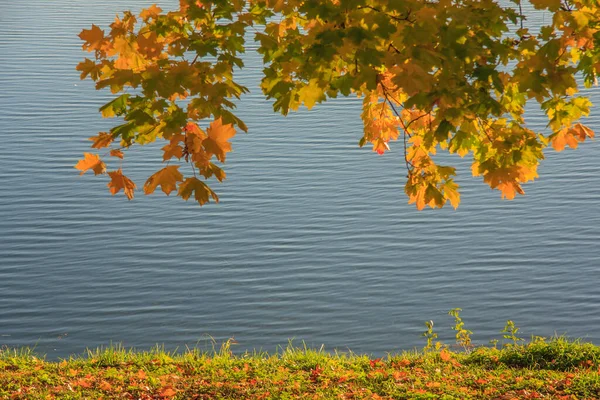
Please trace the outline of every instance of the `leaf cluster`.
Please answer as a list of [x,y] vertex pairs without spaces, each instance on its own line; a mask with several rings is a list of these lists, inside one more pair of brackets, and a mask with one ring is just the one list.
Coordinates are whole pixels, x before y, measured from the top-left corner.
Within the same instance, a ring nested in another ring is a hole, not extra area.
[[[438,164],[434,157],[440,150],[472,159],[472,173],[509,200],[524,192],[522,184],[535,180],[546,146],[561,151],[595,136],[593,131],[579,120],[590,113],[591,101],[579,93],[581,75],[584,87],[594,86],[600,71],[600,7],[595,0],[531,0],[535,8],[548,13],[547,24],[532,30],[519,0],[507,7],[497,0],[234,0],[181,0],[179,9],[165,13],[156,5],[142,11],[138,17],[127,11],[105,31],[94,25],[82,31],[83,49],[95,55],[77,65],[82,79],[90,77],[98,89],[109,88],[117,97],[99,109],[104,117],[118,117],[124,122],[91,138],[95,149],[114,147],[108,154],[122,159],[125,150],[161,139],[168,143],[163,147],[163,162],[177,161],[189,165],[193,176],[186,177],[174,166],[169,165],[150,177],[143,188],[148,195],[159,185],[166,194],[176,190],[184,200],[193,196],[201,204],[218,197],[197,175],[222,181],[226,174],[216,163],[224,162],[236,129],[247,130],[245,123],[234,114],[235,103],[248,89],[235,81],[235,73],[245,66],[242,59],[247,33],[252,31],[265,66],[260,89],[272,101],[274,110],[284,114],[340,96],[357,96],[363,99],[362,120],[365,128],[359,146],[370,145],[379,155],[390,151],[393,142],[398,142],[407,173],[405,192],[418,209],[442,207],[449,202],[455,209],[460,201],[459,187],[455,182],[456,168]],[[548,131],[535,132],[526,125],[525,107],[534,102],[548,116]],[[109,173],[111,193],[123,190],[130,199],[136,186],[118,170]],[[75,168],[103,175],[106,166],[96,155],[87,154]]]

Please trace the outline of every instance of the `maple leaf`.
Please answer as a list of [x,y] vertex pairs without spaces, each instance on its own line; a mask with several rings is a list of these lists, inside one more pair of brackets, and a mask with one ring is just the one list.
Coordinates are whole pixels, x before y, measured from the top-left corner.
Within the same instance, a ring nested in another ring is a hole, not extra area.
[[115,68],[120,69],[139,69],[145,64],[145,60],[139,53],[131,42],[127,39],[123,37],[115,37],[113,45],[113,50],[111,51],[111,55],[118,54],[118,58],[115,63]]
[[164,152],[163,157],[163,161],[167,161],[173,157],[177,157],[180,160],[183,155],[183,149],[179,143],[185,140],[184,136],[180,134],[171,136],[170,143],[162,148],[163,152]]
[[114,149],[109,152],[110,156],[116,157],[122,159],[124,158],[124,155],[122,151],[118,149]]
[[183,181],[183,176],[178,170],[179,166],[168,166],[158,171],[148,178],[144,186],[144,193],[147,195],[152,193],[155,191],[156,187],[160,185],[163,192],[168,196],[172,191],[176,189],[177,183]]
[[163,10],[155,4],[153,4],[153,5],[146,9],[144,9],[140,12],[140,16],[143,20],[147,22],[148,20],[152,18],[156,19],[161,13]]
[[77,163],[74,168],[75,168],[81,171],[80,175],[82,175],[87,171],[91,169],[95,175],[103,174],[106,170],[106,166],[104,162],[102,162],[99,156],[95,154],[89,153],[84,153],[84,158]]
[[76,66],[76,70],[81,71],[80,79],[85,79],[89,75],[93,80],[97,80],[101,74],[101,67],[99,66],[93,61],[89,59],[85,58],[85,60],[81,62]]
[[377,152],[379,155],[383,155],[385,152],[390,150],[390,148],[386,140],[379,139],[374,143],[373,147],[373,151]]
[[104,39],[104,31],[97,26],[92,23],[92,28],[88,30],[84,29],[78,36],[86,42],[82,45],[83,49],[89,51],[96,50],[100,50],[102,46]]
[[537,9],[548,9],[551,11],[556,11],[560,9],[561,5],[561,0],[530,0],[531,4]]
[[138,369],[137,375],[136,373],[137,378],[141,380],[145,380],[147,377],[147,375],[144,370],[140,369],[139,371]]
[[567,145],[575,150],[578,146],[578,142],[584,142],[586,138],[594,138],[594,132],[589,128],[580,123],[576,123],[573,127],[568,128],[564,128],[552,135],[550,137],[551,142],[554,149],[559,152],[563,150]]
[[96,136],[91,137],[88,139],[94,142],[91,147],[99,149],[107,147],[114,141],[114,138],[112,134],[105,132],[101,132]]
[[227,152],[231,151],[231,144],[227,141],[236,134],[235,130],[232,124],[222,124],[222,119],[219,118],[211,123],[207,131],[208,137],[202,143],[207,152],[214,154],[220,162],[224,162]]
[[187,201],[191,196],[194,192],[194,198],[201,206],[209,201],[209,197],[211,197],[217,202],[219,201],[218,196],[204,183],[195,177],[189,177],[184,182],[179,185],[178,195]]
[[444,196],[450,203],[456,210],[460,202],[460,195],[458,191],[458,185],[450,178],[443,186],[443,190]]
[[115,171],[108,172],[109,177],[110,175],[111,180],[108,184],[109,190],[112,195],[114,195],[122,189],[129,200],[132,200],[134,196],[134,191],[136,187],[135,183],[129,179],[129,178],[122,174],[122,170],[119,169]]
[[122,115],[126,111],[128,98],[131,96],[128,94],[124,94],[119,96],[102,106],[99,110],[104,118],[114,117],[118,115]]
[[323,89],[318,86],[318,82],[315,78],[309,82],[309,84],[302,87],[298,92],[299,99],[299,103],[303,102],[307,109],[312,109],[317,102],[325,99],[325,95]]
[[163,44],[158,42],[158,38],[155,32],[150,33],[145,35],[139,35],[137,38],[138,49],[141,54],[148,58],[154,58],[159,56],[162,52],[163,48]]
[[451,353],[446,350],[447,349],[442,349],[439,354],[442,361],[447,362],[451,361],[452,357]]
[[170,399],[174,397],[177,393],[172,386],[166,386],[160,389],[159,395],[161,398]]

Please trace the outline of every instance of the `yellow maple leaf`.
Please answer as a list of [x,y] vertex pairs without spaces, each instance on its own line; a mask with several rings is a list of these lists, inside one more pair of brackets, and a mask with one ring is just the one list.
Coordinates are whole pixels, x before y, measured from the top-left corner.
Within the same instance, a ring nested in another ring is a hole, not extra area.
[[183,176],[178,170],[179,166],[168,166],[158,171],[148,178],[144,186],[144,193],[147,195],[152,193],[155,191],[156,187],[160,185],[163,192],[168,196],[177,186],[177,182],[183,181]]
[[114,40],[113,48],[110,55],[118,54],[118,58],[115,62],[115,68],[120,69],[140,69],[145,63],[144,59],[137,50],[135,45],[127,39],[123,37],[116,37]]
[[443,193],[446,200],[450,201],[450,203],[456,210],[460,202],[460,194],[458,191],[458,185],[451,180],[448,180],[443,186]]
[[221,117],[211,123],[207,131],[208,137],[202,143],[207,152],[214,154],[221,162],[225,162],[226,154],[227,152],[231,151],[231,144],[227,141],[234,136],[236,132],[232,124],[223,124]]
[[299,104],[303,102],[306,107],[310,110],[317,102],[325,99],[325,95],[323,89],[318,86],[317,79],[309,80],[309,84],[305,86],[298,90]]
[[87,171],[91,169],[95,175],[103,174],[106,170],[106,166],[104,162],[102,162],[99,156],[95,154],[89,153],[84,153],[84,159],[81,160],[73,167],[81,171],[80,175],[82,175]]
[[109,177],[110,175],[111,180],[108,184],[109,190],[112,195],[114,195],[122,189],[129,200],[133,199],[134,195],[134,191],[137,187],[134,182],[129,179],[129,178],[122,174],[122,170],[119,169],[115,171],[108,172]]

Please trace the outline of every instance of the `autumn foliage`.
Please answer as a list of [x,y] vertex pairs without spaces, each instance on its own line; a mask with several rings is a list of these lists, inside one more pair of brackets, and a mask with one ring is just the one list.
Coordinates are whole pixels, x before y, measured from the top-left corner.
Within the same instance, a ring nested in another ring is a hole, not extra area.
[[[357,96],[363,99],[364,136],[358,141],[382,155],[395,146],[403,155],[407,176],[405,192],[418,209],[442,207],[448,202],[456,208],[460,201],[455,167],[437,164],[434,156],[441,151],[472,158],[472,173],[509,200],[524,192],[522,185],[538,177],[537,169],[548,145],[559,151],[593,137],[593,131],[579,120],[590,113],[591,102],[578,90],[595,86],[600,69],[600,6],[596,0],[530,0],[534,7],[547,13],[545,26],[532,30],[518,0],[507,7],[497,0],[394,0],[180,0],[180,9],[164,13],[156,4],[137,15],[125,11],[106,31],[95,25],[82,31],[83,49],[94,54],[76,66],[82,77],[95,80],[97,89],[108,88],[117,96],[99,109],[104,117],[119,117],[120,124],[91,138],[93,149],[106,149],[106,156],[122,159],[131,147],[164,140],[162,161],[168,163],[143,184],[144,193],[151,194],[159,187],[167,195],[175,191],[185,200],[193,196],[201,205],[218,196],[205,182],[213,178],[222,182],[226,174],[218,164],[224,163],[236,130],[247,131],[247,126],[234,114],[235,103],[249,89],[235,82],[235,73],[244,66],[242,56],[249,33],[253,33],[265,65],[261,88],[277,112],[284,114],[340,96]],[[86,153],[75,168],[99,175],[108,173],[110,193],[122,191],[131,200],[137,185],[120,170],[106,172],[106,165],[97,154]],[[535,102],[548,118],[548,129],[538,133],[527,126],[525,111],[527,104]]]
[[279,355],[259,354],[235,356],[223,351],[210,355],[195,351],[179,354],[166,353],[160,349],[149,352],[130,352],[118,347],[92,352],[86,357],[74,357],[61,361],[48,361],[22,350],[21,355],[8,349],[0,351],[0,398],[5,399],[219,399],[485,399],[596,399],[600,397],[600,381],[598,377],[598,347],[590,344],[574,343],[560,340],[532,343],[525,346],[511,346],[500,349],[481,347],[467,353],[446,349],[417,354],[389,355],[385,359],[339,353],[333,355],[322,351],[288,349]]

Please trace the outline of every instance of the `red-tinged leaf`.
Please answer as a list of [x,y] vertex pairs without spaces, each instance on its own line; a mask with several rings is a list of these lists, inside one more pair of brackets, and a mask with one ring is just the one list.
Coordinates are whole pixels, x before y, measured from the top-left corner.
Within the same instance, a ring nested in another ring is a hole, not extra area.
[[207,152],[214,154],[220,162],[224,162],[226,157],[227,152],[231,151],[231,144],[227,141],[236,134],[235,130],[232,124],[223,124],[221,118],[218,118],[210,124],[210,126],[207,131],[208,137],[202,143]]
[[376,140],[373,146],[373,151],[377,152],[379,155],[383,155],[385,152],[390,150],[390,148],[387,142],[381,139],[377,139],[379,140]]
[[173,190],[176,190],[177,182],[183,181],[183,176],[178,170],[179,166],[167,166],[149,177],[144,186],[144,191],[146,195],[150,194],[154,192],[157,186],[161,186],[162,191],[168,196]]
[[80,38],[86,42],[82,45],[83,49],[88,51],[99,50],[101,49],[104,38],[104,31],[97,26],[92,23],[92,28],[89,30],[84,29],[79,35]]
[[145,380],[147,376],[144,370],[140,369],[137,373],[136,375],[138,379],[143,380]]
[[203,205],[209,201],[209,197],[211,197],[217,202],[219,201],[218,196],[205,184],[201,181],[194,177],[189,177],[184,182],[179,185],[178,195],[182,197],[186,202],[194,193],[194,198],[201,205]]
[[109,190],[112,195],[114,195],[122,189],[129,200],[133,199],[134,195],[134,191],[136,187],[135,183],[128,178],[122,174],[122,170],[118,169],[117,171],[108,172],[109,177],[110,175],[111,180],[108,184]]
[[88,139],[94,142],[91,147],[94,148],[99,149],[107,147],[114,141],[114,138],[112,134],[105,132],[101,132],[96,136],[91,137]]
[[81,171],[80,175],[83,175],[87,171],[91,169],[95,175],[103,174],[106,170],[106,165],[101,160],[99,156],[91,153],[84,153],[84,158],[77,163],[74,168],[75,168]]
[[113,389],[112,385],[108,382],[104,380],[98,385],[99,389],[100,389],[104,391],[110,391]]
[[582,142],[587,138],[591,138],[592,140],[595,136],[594,132],[588,127],[580,123],[577,123],[574,127],[573,129],[575,133],[579,136],[580,141]]
[[121,159],[125,158],[124,157],[124,155],[122,151],[118,149],[114,149],[109,152],[110,156],[117,157]]

